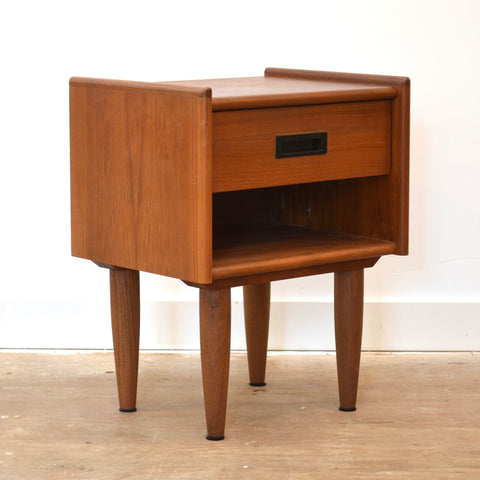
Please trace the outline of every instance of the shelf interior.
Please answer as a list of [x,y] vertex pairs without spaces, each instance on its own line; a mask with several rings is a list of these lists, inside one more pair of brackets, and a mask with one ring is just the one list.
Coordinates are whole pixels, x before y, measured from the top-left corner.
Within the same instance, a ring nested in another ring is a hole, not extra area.
[[396,246],[393,242],[356,235],[313,230],[297,226],[268,223],[218,225],[214,227],[213,236],[213,263],[212,272],[214,280],[315,266],[382,256],[394,252]]

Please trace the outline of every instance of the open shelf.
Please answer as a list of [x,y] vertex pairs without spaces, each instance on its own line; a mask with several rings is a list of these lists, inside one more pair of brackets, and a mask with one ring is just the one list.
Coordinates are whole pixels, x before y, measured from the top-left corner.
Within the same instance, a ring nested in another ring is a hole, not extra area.
[[389,241],[370,238],[356,235],[310,230],[306,228],[294,226],[262,223],[215,226],[213,234],[213,265],[212,272],[214,280],[286,270],[371,258],[393,253],[395,249],[395,244]]

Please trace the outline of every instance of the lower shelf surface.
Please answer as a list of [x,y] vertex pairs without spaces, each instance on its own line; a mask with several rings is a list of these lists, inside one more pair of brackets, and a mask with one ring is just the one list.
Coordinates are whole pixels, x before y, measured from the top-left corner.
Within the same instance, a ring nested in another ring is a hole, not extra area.
[[214,280],[266,273],[362,259],[376,257],[393,253],[395,249],[395,244],[389,241],[360,236],[334,232],[314,231],[301,227],[285,225],[255,224],[233,225],[215,227],[214,231],[213,254],[213,266],[212,271]]

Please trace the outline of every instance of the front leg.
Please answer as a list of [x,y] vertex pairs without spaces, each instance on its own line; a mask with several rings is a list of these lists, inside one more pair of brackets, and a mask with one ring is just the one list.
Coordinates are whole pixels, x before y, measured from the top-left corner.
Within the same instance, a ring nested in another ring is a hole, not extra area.
[[211,290],[200,288],[200,333],[203,386],[207,428],[207,440],[222,440],[224,436],[228,389],[228,384],[230,357],[231,313],[231,294],[230,289]]

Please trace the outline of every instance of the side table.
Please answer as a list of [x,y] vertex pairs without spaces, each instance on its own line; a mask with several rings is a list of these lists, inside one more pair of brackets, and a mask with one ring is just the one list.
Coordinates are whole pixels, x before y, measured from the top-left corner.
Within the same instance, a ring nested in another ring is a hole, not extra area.
[[355,411],[361,347],[363,307],[363,272],[386,254],[408,254],[409,78],[268,68],[262,77],[152,83],[78,78],[70,79],[72,254],[110,269],[112,327],[120,408],[123,412],[136,410],[140,310],[139,270],[173,277],[199,289],[201,356],[208,440],[224,439],[230,350],[230,288],[243,285],[250,384],[264,386],[270,303],[270,283],[276,280],[335,272],[335,328],[340,410]]

